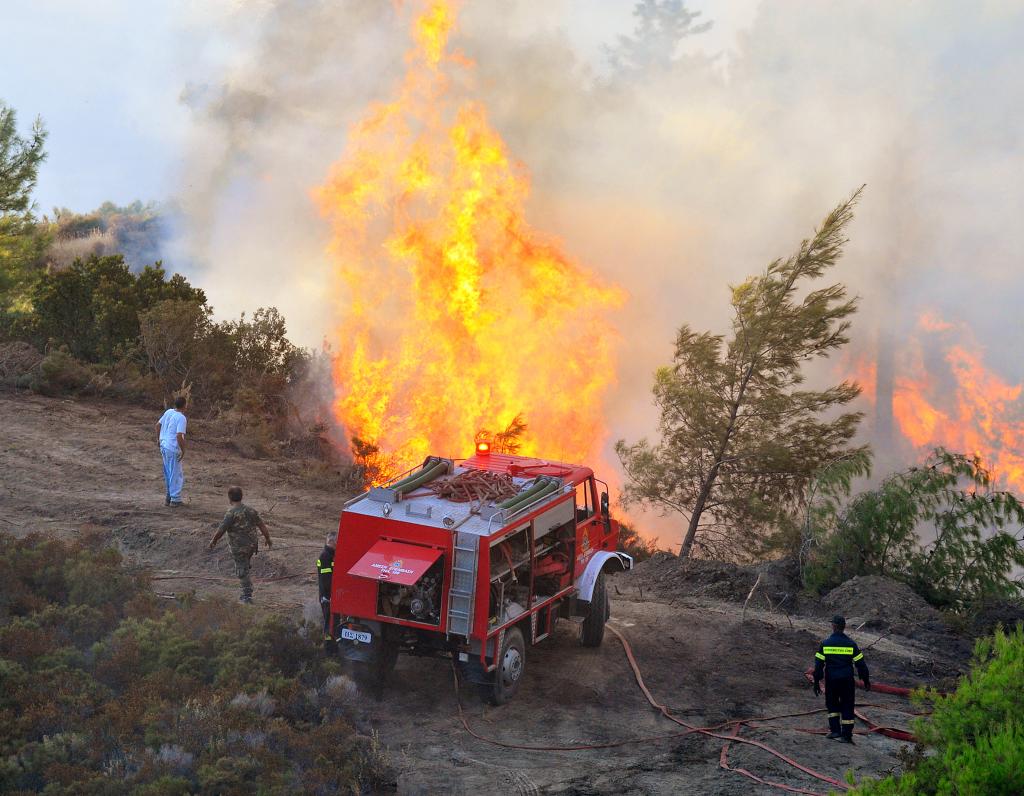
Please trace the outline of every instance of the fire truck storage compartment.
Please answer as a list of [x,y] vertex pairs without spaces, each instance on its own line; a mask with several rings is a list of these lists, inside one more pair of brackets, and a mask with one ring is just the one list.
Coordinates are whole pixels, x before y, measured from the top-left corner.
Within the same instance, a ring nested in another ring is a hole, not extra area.
[[381,539],[349,570],[349,574],[375,581],[378,585],[377,612],[379,616],[432,625],[440,625],[441,597],[445,557],[439,548]]
[[[566,586],[570,578],[575,535],[574,524],[574,501],[564,500],[538,516],[531,522],[524,523],[491,542],[489,563],[490,583],[489,622],[491,626],[502,625],[525,613],[532,604],[553,595]],[[529,539],[532,527],[533,545]],[[534,592],[531,600],[531,584]]]

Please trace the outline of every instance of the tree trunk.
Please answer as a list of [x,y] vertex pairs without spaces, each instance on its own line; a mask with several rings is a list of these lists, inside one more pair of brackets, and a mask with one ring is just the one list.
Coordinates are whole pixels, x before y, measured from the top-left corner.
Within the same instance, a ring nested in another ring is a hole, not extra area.
[[716,479],[718,470],[721,463],[720,456],[708,473],[702,485],[693,509],[687,531],[679,553],[679,558],[684,559],[689,557],[704,508]]
[[718,472],[728,451],[738,415],[738,411],[745,394],[745,390],[754,371],[754,360],[749,364],[741,381],[735,398],[730,409],[729,421],[724,433],[720,447],[716,454],[714,463],[710,469],[702,485],[693,509],[687,531],[679,553],[679,558],[684,559],[689,557],[704,509],[716,481]]

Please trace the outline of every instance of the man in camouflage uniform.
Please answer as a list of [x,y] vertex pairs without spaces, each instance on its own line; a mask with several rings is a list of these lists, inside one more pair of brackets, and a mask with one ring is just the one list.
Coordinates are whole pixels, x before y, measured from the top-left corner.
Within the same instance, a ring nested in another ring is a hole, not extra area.
[[241,585],[241,603],[252,603],[253,588],[250,576],[251,558],[258,550],[257,528],[262,532],[268,547],[272,547],[272,541],[266,525],[255,510],[242,503],[242,489],[234,485],[228,491],[228,496],[231,506],[226,513],[215,535],[209,544],[209,549],[213,550],[220,538],[227,533],[237,576]]

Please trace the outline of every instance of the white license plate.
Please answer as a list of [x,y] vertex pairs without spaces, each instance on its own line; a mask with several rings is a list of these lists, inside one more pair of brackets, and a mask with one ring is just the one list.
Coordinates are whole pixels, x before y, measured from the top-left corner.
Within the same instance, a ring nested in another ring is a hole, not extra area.
[[341,638],[346,639],[353,640],[369,644],[372,640],[372,634],[368,632],[357,631],[346,628],[343,628],[341,632]]

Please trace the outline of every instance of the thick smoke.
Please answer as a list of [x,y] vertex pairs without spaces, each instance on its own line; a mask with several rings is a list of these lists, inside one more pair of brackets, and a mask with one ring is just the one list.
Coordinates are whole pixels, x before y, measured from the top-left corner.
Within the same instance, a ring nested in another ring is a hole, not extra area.
[[179,200],[189,222],[180,242],[184,258],[194,263],[219,315],[231,315],[256,306],[275,305],[286,315],[293,336],[304,345],[318,345],[332,326],[331,269],[324,252],[329,232],[315,209],[309,193],[344,148],[347,129],[400,73],[406,33],[394,7],[371,0],[338,3],[327,0],[279,0],[261,5],[241,4],[206,20],[214,37],[223,37],[232,47],[224,71],[186,84],[180,100],[192,109],[194,122],[189,141]]
[[[706,33],[694,33],[674,49],[658,34],[621,43],[629,28],[609,33],[609,58],[579,44],[593,38],[603,18],[622,19],[621,3],[466,1],[454,42],[476,65],[458,87],[485,102],[492,122],[533,175],[532,224],[559,237],[578,260],[629,290],[631,299],[612,321],[622,332],[618,386],[607,402],[611,438],[652,435],[656,418],[648,396],[653,369],[669,359],[674,330],[681,323],[725,331],[727,287],[793,250],[827,211],[862,183],[868,183],[845,257],[834,275],[861,296],[852,349],[874,359],[877,340],[900,342],[926,308],[973,329],[991,364],[1011,383],[1024,377],[1015,349],[1022,332],[1017,309],[1024,300],[1019,254],[1024,244],[1024,14],[1018,2],[911,2],[894,4],[832,0],[801,4],[764,0],[726,58],[706,51]],[[231,71],[185,89],[182,99],[195,109],[194,141],[181,193],[190,222],[185,244],[207,271],[201,279],[221,312],[275,303],[307,344],[332,329],[329,266],[323,254],[326,231],[307,194],[344,150],[346,129],[374,99],[384,98],[402,68],[408,16],[415,4],[275,0],[258,19],[247,19]],[[221,34],[230,35],[241,11],[223,16]],[[845,375],[847,364],[837,363],[829,378]],[[661,532],[663,542],[679,536],[670,526]],[[711,6],[695,24],[715,17]]]

